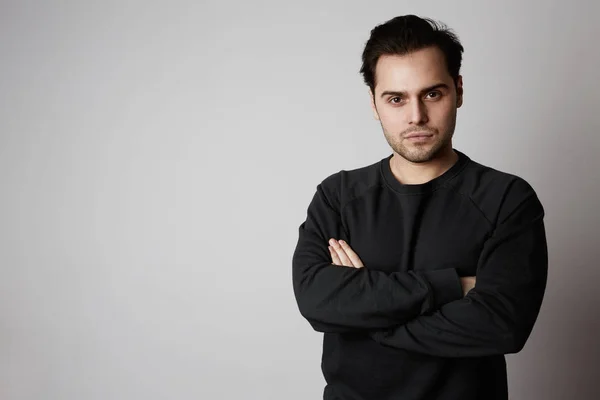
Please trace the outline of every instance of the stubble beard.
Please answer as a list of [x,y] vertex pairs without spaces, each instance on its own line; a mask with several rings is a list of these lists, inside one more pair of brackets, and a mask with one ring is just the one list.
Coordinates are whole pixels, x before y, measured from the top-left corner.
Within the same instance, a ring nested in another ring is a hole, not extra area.
[[415,163],[425,163],[443,155],[444,152],[452,148],[452,139],[455,127],[455,121],[453,121],[448,131],[441,134],[437,130],[433,132],[435,141],[433,144],[429,143],[425,143],[421,144],[417,143],[413,144],[409,147],[405,146],[402,139],[405,134],[404,132],[399,135],[392,135],[381,125],[386,139],[391,148],[400,156],[410,162]]
[[402,144],[402,138],[392,138],[390,134],[385,134],[386,139],[391,148],[400,156],[410,162],[415,163],[424,163],[433,160],[442,154],[451,144],[452,134],[446,134],[440,137],[436,133],[437,139],[433,144],[428,143],[420,144],[414,144],[409,147]]

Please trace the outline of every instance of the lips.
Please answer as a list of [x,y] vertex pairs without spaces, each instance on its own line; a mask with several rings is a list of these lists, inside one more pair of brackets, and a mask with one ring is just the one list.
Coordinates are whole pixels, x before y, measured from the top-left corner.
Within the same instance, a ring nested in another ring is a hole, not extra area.
[[404,137],[407,139],[414,138],[425,138],[433,136],[433,134],[426,132],[419,132],[415,133],[412,133]]

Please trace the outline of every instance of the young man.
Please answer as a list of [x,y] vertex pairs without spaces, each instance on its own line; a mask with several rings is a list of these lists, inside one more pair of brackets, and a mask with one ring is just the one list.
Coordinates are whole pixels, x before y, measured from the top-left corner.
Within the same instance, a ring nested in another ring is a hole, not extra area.
[[293,286],[300,312],[316,331],[324,332],[322,371],[327,382],[324,400],[491,400],[508,399],[505,354],[520,352],[530,334],[542,303],[547,277],[547,251],[542,206],[531,186],[524,180],[477,163],[452,146],[457,110],[463,103],[463,83],[460,71],[463,47],[453,33],[434,21],[410,15],[393,19],[373,29],[363,53],[362,75],[370,90],[372,108],[394,153],[371,165],[350,171],[343,170],[328,177],[320,183],[308,208],[306,221],[300,225],[298,243],[293,255]]

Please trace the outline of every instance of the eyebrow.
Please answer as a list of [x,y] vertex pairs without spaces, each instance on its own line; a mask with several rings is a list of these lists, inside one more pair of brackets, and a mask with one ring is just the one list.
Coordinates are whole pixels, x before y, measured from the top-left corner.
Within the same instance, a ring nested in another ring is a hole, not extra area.
[[[420,91],[420,94],[428,92],[433,90],[442,88],[447,89],[450,87],[447,84],[443,83],[439,83],[432,86],[425,88]],[[385,91],[381,93],[380,97],[383,97],[387,95],[402,96],[406,95],[406,92],[400,91]]]

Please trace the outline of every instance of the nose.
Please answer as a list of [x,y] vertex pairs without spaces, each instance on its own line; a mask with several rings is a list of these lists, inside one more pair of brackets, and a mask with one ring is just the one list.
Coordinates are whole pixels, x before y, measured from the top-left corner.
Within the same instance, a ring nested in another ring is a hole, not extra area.
[[424,123],[428,122],[427,109],[424,103],[420,100],[418,100],[411,102],[409,110],[408,122],[413,125],[420,125]]

